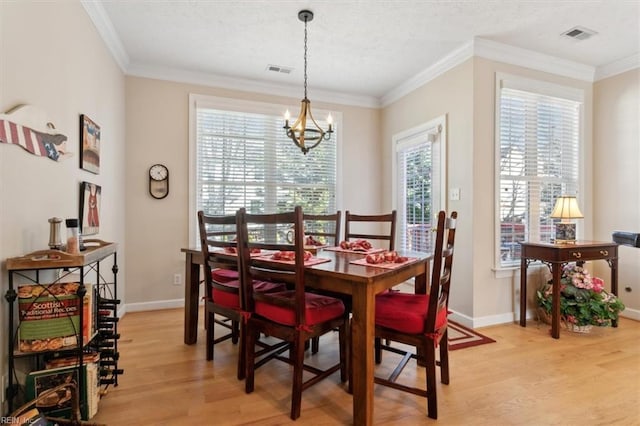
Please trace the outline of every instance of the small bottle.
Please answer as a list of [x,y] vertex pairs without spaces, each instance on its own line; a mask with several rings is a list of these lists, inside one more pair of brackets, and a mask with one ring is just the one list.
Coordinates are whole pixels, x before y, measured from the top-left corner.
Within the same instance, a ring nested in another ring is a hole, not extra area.
[[78,219],[66,219],[67,235],[67,239],[66,252],[73,254],[79,254],[79,240]]

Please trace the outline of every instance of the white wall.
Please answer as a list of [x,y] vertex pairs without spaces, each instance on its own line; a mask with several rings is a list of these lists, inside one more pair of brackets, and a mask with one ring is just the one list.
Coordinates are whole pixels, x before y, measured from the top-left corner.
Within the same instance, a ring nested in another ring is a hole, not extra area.
[[382,199],[387,209],[391,209],[391,166],[392,138],[395,134],[427,122],[443,115],[447,116],[447,137],[446,146],[448,159],[446,180],[448,188],[455,187],[460,188],[461,197],[459,201],[447,201],[446,211],[458,210],[458,217],[456,235],[456,253],[453,271],[451,294],[451,309],[469,317],[473,315],[473,270],[470,266],[474,255],[471,242],[474,221],[473,200],[473,183],[472,179],[474,143],[473,138],[473,60],[469,59],[383,109],[382,117],[383,153],[383,173],[385,177],[383,184]]
[[[594,154],[593,158],[594,180],[594,240],[610,241],[613,230],[640,233],[640,68],[598,81],[594,86]],[[640,248],[619,246],[619,294],[627,309],[621,314],[640,321]],[[598,276],[609,277],[607,264],[597,264],[595,272]],[[632,292],[624,291],[627,286]]]
[[[115,63],[79,2],[3,2],[0,7],[0,111],[4,112],[19,104],[32,104],[46,111],[58,130],[68,137],[67,146],[74,154],[72,158],[59,162],[32,155],[18,146],[0,144],[0,259],[21,255],[33,251],[48,248],[49,229],[48,218],[55,216],[63,218],[79,216],[79,186],[82,181],[88,181],[102,186],[101,228],[97,238],[120,243],[119,258],[120,269],[125,270],[124,241],[124,193],[125,179],[123,161],[125,154],[124,76]],[[79,169],[79,114],[86,114],[101,126],[101,170],[99,176]],[[1,329],[0,371],[6,376],[6,303],[4,298],[0,306]],[[0,292],[4,295],[8,287],[7,274],[4,267],[0,276]],[[119,275],[119,290],[121,295],[124,288],[124,274]]]

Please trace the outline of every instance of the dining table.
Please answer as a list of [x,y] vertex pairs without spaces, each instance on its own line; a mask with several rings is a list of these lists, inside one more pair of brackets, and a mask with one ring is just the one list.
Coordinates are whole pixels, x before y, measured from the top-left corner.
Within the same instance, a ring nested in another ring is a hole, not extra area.
[[[351,336],[352,359],[353,425],[372,425],[374,416],[374,345],[375,323],[375,295],[413,278],[416,293],[425,294],[429,286],[429,271],[431,255],[426,253],[398,251],[399,255],[407,257],[409,261],[389,267],[353,263],[365,258],[364,254],[339,250],[319,249],[316,256],[330,260],[305,267],[305,282],[308,287],[351,296],[352,303]],[[185,309],[184,344],[194,344],[197,340],[198,308],[200,281],[200,271],[203,260],[201,250],[192,248],[184,248],[180,251],[185,252]]]

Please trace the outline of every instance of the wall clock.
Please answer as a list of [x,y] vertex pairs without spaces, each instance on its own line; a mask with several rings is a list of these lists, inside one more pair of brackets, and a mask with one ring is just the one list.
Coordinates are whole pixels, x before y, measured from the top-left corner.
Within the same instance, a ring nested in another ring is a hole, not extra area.
[[151,166],[149,170],[149,192],[152,197],[156,199],[162,199],[166,197],[169,192],[169,173],[168,169],[165,165],[161,164],[156,164]]

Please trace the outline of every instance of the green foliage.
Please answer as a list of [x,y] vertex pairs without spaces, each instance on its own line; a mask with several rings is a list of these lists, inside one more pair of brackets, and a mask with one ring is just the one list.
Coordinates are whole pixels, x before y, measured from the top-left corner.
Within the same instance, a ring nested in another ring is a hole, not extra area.
[[[570,264],[565,267],[561,278],[560,299],[560,312],[562,321],[581,326],[589,325],[600,326],[609,326],[613,320],[617,320],[620,312],[625,309],[624,304],[614,295],[605,291],[602,287],[603,283],[600,278],[591,278],[587,272],[580,266]],[[536,292],[537,305],[551,315],[552,309],[552,283],[549,281]]]

